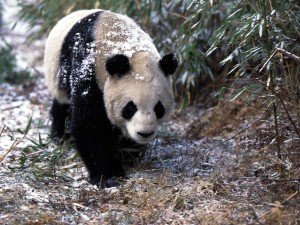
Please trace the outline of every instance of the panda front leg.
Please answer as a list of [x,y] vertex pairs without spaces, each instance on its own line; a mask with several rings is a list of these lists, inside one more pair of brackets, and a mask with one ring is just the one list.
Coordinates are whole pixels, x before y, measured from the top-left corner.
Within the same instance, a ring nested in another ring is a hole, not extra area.
[[113,131],[113,127],[107,117],[104,106],[101,93],[92,92],[92,95],[79,96],[78,94],[74,94],[71,99],[71,132],[75,140],[77,149],[89,172],[91,183],[99,185],[99,181],[104,181],[112,177],[126,176],[122,165],[122,161],[118,158],[118,151],[116,138]]
[[65,121],[66,119],[69,115],[69,104],[63,104],[59,103],[56,99],[54,99],[51,107],[50,114],[52,119],[51,132],[50,136],[53,141],[58,144],[62,143],[62,142],[68,138],[68,136],[65,131]]

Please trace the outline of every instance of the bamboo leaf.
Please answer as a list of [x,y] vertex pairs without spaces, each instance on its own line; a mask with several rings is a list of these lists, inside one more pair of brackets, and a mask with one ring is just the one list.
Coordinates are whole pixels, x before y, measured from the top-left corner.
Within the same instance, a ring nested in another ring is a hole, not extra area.
[[216,97],[223,98],[224,97],[225,89],[226,91],[225,87],[223,87],[219,89],[215,95]]
[[190,92],[188,92],[185,96],[182,102],[179,110],[180,112],[184,110],[189,105],[190,101]]
[[18,127],[17,132],[19,132],[20,134],[24,134],[24,132],[20,129]]
[[230,103],[231,102],[235,100],[241,96],[247,89],[247,87],[244,87],[230,99]]
[[241,8],[237,10],[227,17],[228,20],[232,18],[233,17],[243,9]]
[[251,102],[255,97],[261,93],[262,93],[263,89],[264,91],[264,86],[260,84],[259,83],[259,87],[251,94],[247,100],[249,102]]
[[221,67],[222,66],[228,62],[230,62],[233,58],[233,54],[230,54],[229,56],[220,62]]
[[218,48],[216,47],[212,47],[207,51],[205,56],[207,57],[208,56],[212,53]]
[[262,21],[259,27],[259,36],[262,37],[263,33],[263,23]]
[[27,135],[30,129],[32,122],[32,116],[31,116],[25,129],[24,134],[25,135]]
[[228,73],[227,75],[229,75],[233,72],[240,67],[240,64],[236,64]]

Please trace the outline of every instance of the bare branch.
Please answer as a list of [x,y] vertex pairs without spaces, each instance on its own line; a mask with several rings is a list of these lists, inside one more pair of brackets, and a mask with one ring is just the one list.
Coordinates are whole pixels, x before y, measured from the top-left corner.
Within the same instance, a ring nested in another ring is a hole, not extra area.
[[299,62],[300,62],[300,57],[295,55],[296,54],[293,54],[285,50],[280,48],[276,48],[276,50],[285,55]]

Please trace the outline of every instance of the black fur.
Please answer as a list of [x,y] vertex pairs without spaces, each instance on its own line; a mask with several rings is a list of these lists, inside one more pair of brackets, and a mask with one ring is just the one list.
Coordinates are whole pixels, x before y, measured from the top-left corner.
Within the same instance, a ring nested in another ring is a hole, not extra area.
[[157,119],[160,119],[164,116],[165,112],[165,108],[162,104],[161,101],[157,101],[159,102],[155,105],[154,110],[154,111],[156,115]]
[[68,134],[65,133],[65,121],[66,119],[69,115],[70,114],[69,109],[69,104],[59,104],[57,100],[55,98],[52,103],[52,105],[50,113],[52,118],[51,137],[54,142],[58,144],[65,140],[69,137]]
[[120,77],[121,77],[127,73],[130,69],[129,59],[124,55],[122,54],[117,54],[108,59],[106,63],[106,69],[109,73],[111,75],[116,75]]
[[176,70],[178,66],[178,60],[175,54],[171,53],[166,55],[159,61],[159,63],[160,67],[166,76],[173,74]]
[[130,120],[138,110],[136,105],[135,105],[133,101],[129,101],[131,102],[128,102],[124,108],[122,110],[122,117],[127,120]]
[[72,86],[76,86],[76,83],[79,83],[83,80],[87,80],[94,76],[94,67],[93,63],[87,63],[85,70],[81,70],[83,60],[89,56],[91,61],[94,56],[93,53],[95,50],[93,43],[94,39],[92,35],[94,29],[95,23],[102,13],[102,11],[99,11],[88,16],[84,18],[80,21],[76,23],[68,33],[64,41],[62,46],[60,59],[59,78],[59,87],[62,89],[67,90],[68,96],[71,98]]
[[93,56],[93,40],[92,32],[94,28],[96,20],[101,16],[101,11],[86,17],[74,25],[67,35],[62,46],[60,62],[61,66],[59,72],[59,87],[66,90],[70,98],[70,106],[60,105],[54,100],[51,112],[53,118],[52,133],[56,136],[61,136],[64,129],[64,118],[69,114],[65,113],[70,109],[70,123],[71,133],[75,140],[76,146],[89,172],[91,183],[96,184],[101,180],[105,180],[114,176],[123,176],[125,175],[120,158],[118,154],[118,143],[121,133],[118,128],[113,126],[107,116],[105,109],[102,91],[98,87],[95,75],[95,65],[93,60],[86,64],[84,69],[82,69],[83,60]]

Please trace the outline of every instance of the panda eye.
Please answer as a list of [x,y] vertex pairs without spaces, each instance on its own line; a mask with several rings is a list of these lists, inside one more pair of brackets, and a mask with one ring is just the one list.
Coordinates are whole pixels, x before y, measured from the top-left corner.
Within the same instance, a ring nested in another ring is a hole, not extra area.
[[122,117],[127,120],[130,120],[134,115],[137,111],[137,106],[133,103],[135,102],[132,101],[128,102],[124,108],[122,110]]
[[159,102],[155,105],[154,110],[154,111],[156,115],[157,119],[160,119],[164,116],[165,112],[165,108],[162,104],[161,101],[157,101]]

